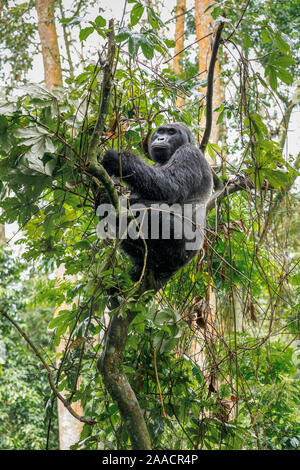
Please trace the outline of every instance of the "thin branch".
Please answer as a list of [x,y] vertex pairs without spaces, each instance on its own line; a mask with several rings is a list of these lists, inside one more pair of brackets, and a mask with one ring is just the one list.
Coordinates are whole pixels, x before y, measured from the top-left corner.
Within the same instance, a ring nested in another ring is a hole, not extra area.
[[[272,207],[270,211],[272,215],[276,213],[277,212],[280,205],[284,199],[287,194],[288,194],[296,179],[296,175],[291,182],[284,189],[278,193],[275,199]],[[295,170],[299,170],[300,166],[300,153],[299,153],[295,162],[294,165]]]
[[192,43],[188,45],[181,50],[173,56],[167,60],[163,62],[163,64],[167,64],[169,62],[173,59],[180,54],[181,54],[186,50],[191,47],[195,44],[198,43],[204,39],[212,35],[213,33],[211,32],[199,39],[198,39]]
[[97,119],[96,123],[91,140],[88,151],[87,159],[89,164],[98,164],[97,155],[97,150],[100,138],[103,132],[107,115],[108,114],[110,97],[111,93],[112,79],[112,73],[114,61],[115,51],[114,28],[114,22],[112,18],[109,22],[108,41],[108,50],[106,62],[104,69],[103,78],[101,86],[101,102]]
[[213,171],[213,176],[214,180],[215,190],[210,199],[207,205],[206,210],[208,214],[214,207],[217,203],[227,196],[239,191],[243,190],[247,190],[254,189],[254,186],[251,180],[243,175],[240,175],[232,180],[227,181],[225,185],[221,181]]
[[217,58],[217,54],[218,50],[221,40],[221,36],[224,25],[224,23],[220,23],[217,29],[215,38],[212,49],[207,81],[208,81],[207,87],[206,100],[206,125],[205,129],[200,146],[200,150],[204,153],[206,147],[209,140],[210,135],[212,126],[212,105],[213,91],[214,69]]
[[103,166],[98,162],[97,153],[99,141],[103,133],[106,119],[108,114],[112,83],[113,69],[115,53],[114,24],[113,18],[109,21],[108,42],[108,50],[106,63],[104,67],[103,79],[101,86],[101,102],[96,123],[87,153],[87,168],[89,173],[94,177],[94,181],[99,186],[101,182],[105,188],[112,204],[118,212],[118,196],[113,183]]
[[35,345],[26,334],[9,314],[2,309],[1,308],[0,312],[18,331],[28,344],[42,363],[48,374],[48,378],[50,386],[52,390],[55,395],[63,404],[74,418],[86,424],[93,425],[97,423],[97,421],[91,420],[83,416],[78,415],[73,409],[70,404],[69,401],[64,398],[57,389],[53,379],[53,375],[49,366],[42,356],[39,351]]
[[283,96],[279,96],[281,100],[285,102],[286,106],[286,109],[281,122],[280,127],[279,146],[281,150],[284,148],[285,143],[289,124],[292,112],[295,106],[299,103],[300,99],[300,80],[298,81],[297,81],[295,90],[292,97],[290,101],[284,101]]
[[227,41],[234,35],[242,20],[245,14],[250,2],[250,0],[248,0],[242,13],[241,16],[238,21],[232,32],[230,34],[226,39],[225,41]]
[[154,347],[154,365],[156,380],[159,392],[159,393],[162,409],[164,419],[167,419],[166,413],[165,412],[164,405],[161,388],[160,384],[159,379],[157,368],[156,357],[156,347]]

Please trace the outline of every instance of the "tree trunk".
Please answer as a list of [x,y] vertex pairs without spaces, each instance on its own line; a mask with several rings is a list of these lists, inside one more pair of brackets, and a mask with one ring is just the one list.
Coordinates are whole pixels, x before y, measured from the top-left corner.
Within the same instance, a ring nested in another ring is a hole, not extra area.
[[[65,407],[61,400],[57,400],[58,410],[59,438],[59,446],[60,450],[70,450],[71,446],[79,441],[81,432],[83,427],[83,423],[74,418]],[[55,348],[57,357],[64,352],[66,345],[66,340],[63,336],[59,345]],[[78,415],[83,416],[83,411],[80,400],[72,404],[72,408]],[[56,271],[56,279],[65,279],[65,268],[62,263]],[[69,308],[64,302],[61,306],[56,309],[54,316],[57,316],[60,310],[65,310]],[[59,357],[56,362],[57,368],[59,368],[60,362]],[[80,378],[76,387],[79,388],[80,384]],[[72,276],[71,280],[76,279],[76,276]],[[65,392],[61,391],[64,398],[65,398]]]
[[44,75],[46,87],[51,91],[55,85],[60,86],[62,85],[62,74],[59,51],[57,35],[55,23],[54,10],[54,0],[36,0],[36,7],[38,19],[38,30],[42,48],[42,52],[44,68]]
[[133,449],[136,450],[151,450],[151,445],[150,438],[144,418],[143,414],[135,394],[122,368],[125,347],[127,339],[129,326],[135,315],[128,311],[125,318],[116,314],[111,317],[109,327],[105,339],[105,346],[98,362],[98,368],[102,376],[104,383],[112,398],[116,402],[129,434]]
[[[180,77],[182,73],[183,69],[182,60],[182,54],[180,54],[184,47],[184,28],[186,5],[186,0],[177,0],[176,15],[175,40],[175,45],[173,67],[174,73]],[[184,102],[184,98],[178,95],[176,103],[177,108],[182,109]]]
[[1,224],[0,225],[0,246],[5,243],[5,226]]

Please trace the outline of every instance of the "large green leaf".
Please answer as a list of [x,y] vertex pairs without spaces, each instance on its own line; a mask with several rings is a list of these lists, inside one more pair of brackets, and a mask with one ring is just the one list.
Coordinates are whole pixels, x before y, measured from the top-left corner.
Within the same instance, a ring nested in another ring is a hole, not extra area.
[[142,16],[144,11],[144,7],[141,3],[137,2],[133,7],[130,14],[130,22],[131,26],[135,26],[138,23]]
[[79,35],[80,41],[82,41],[86,40],[89,35],[91,35],[94,31],[94,27],[88,27],[86,28],[85,28],[81,30]]

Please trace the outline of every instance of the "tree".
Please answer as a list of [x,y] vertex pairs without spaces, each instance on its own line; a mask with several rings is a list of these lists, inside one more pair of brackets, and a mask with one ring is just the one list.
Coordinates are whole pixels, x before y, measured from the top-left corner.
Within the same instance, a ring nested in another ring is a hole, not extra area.
[[51,90],[56,85],[62,86],[62,75],[60,62],[60,58],[57,35],[55,26],[54,9],[54,0],[36,0],[36,7],[38,18],[38,29],[42,48],[42,52],[44,67],[45,82],[48,89]]
[[[210,258],[201,255],[170,281],[155,299],[151,293],[151,275],[147,272],[143,283],[132,284],[128,274],[131,264],[118,250],[118,241],[97,239],[95,208],[103,196],[118,210],[118,186],[109,178],[101,164],[101,156],[108,147],[138,149],[146,148],[151,129],[164,121],[164,112],[171,121],[183,119],[193,129],[197,129],[200,107],[199,80],[190,78],[181,85],[186,93],[186,106],[181,114],[174,107],[178,94],[178,79],[170,68],[158,68],[161,58],[167,59],[168,50],[174,43],[159,33],[164,25],[152,5],[133,2],[128,19],[115,26],[99,15],[79,32],[82,43],[92,34],[106,41],[105,51],[94,64],[90,64],[62,90],[47,90],[31,83],[18,100],[10,100],[1,106],[1,146],[0,179],[10,193],[1,203],[3,210],[2,221],[18,220],[23,229],[26,258],[41,263],[41,271],[64,263],[67,275],[77,275],[77,281],[64,280],[57,286],[44,291],[47,299],[59,296],[58,304],[67,304],[50,323],[56,346],[67,335],[66,346],[58,372],[53,356],[48,363],[28,335],[23,336],[48,374],[53,397],[58,397],[77,420],[84,423],[79,446],[93,448],[218,449],[295,448],[298,444],[294,413],[296,407],[294,341],[297,336],[296,300],[297,262],[295,255],[288,260],[282,248],[287,251],[294,241],[287,233],[292,227],[290,212],[296,199],[291,189],[297,173],[291,156],[284,158],[273,131],[277,96],[290,89],[291,81],[298,73],[293,57],[294,44],[288,44],[279,27],[269,28],[269,7],[262,15],[260,3],[244,2],[240,9],[229,1],[215,4],[209,11],[216,24],[208,67],[207,87],[202,86],[206,96],[206,121],[200,147],[216,154],[215,190],[208,208],[206,243],[210,248]],[[206,305],[202,300],[212,277],[214,282],[218,316],[214,327],[215,337],[211,350],[210,373],[217,372],[221,384],[218,391],[205,382],[201,368],[194,360],[190,346],[195,337],[205,349],[200,328],[205,328]],[[227,67],[222,68],[222,77],[227,88],[224,102],[214,111],[213,98],[214,76],[218,47],[221,43],[228,56]],[[219,147],[210,141],[212,118],[215,111],[218,124],[224,122],[231,131],[228,139],[229,155],[220,163]],[[275,201],[289,197],[290,205],[282,206],[286,224],[278,214],[271,216]],[[115,291],[120,294],[118,305],[110,313],[110,327],[105,322],[106,309]],[[14,316],[4,308],[2,315],[21,335],[24,331]],[[235,328],[237,290],[241,295],[241,329]],[[80,399],[85,415],[74,412],[73,406]],[[101,379],[94,368],[101,352]],[[92,340],[100,332],[102,340],[100,344]],[[228,413],[233,405],[236,413],[235,418]],[[62,398],[61,390],[68,390],[69,394]],[[82,380],[77,390],[79,374]],[[267,55],[260,53],[265,46]]]

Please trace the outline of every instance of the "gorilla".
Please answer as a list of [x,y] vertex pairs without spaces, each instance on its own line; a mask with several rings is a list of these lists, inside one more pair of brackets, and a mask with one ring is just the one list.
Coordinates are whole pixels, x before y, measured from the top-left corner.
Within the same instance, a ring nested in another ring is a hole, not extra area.
[[[120,247],[130,259],[133,265],[130,277],[135,281],[139,280],[143,272],[151,272],[153,288],[157,291],[181,268],[194,258],[202,246],[204,235],[206,212],[206,205],[212,193],[213,182],[211,170],[203,154],[197,147],[191,131],[183,123],[161,124],[152,134],[148,146],[150,158],[155,164],[149,164],[142,158],[132,153],[125,151],[118,152],[112,149],[105,153],[102,163],[109,175],[121,178],[122,182],[126,184],[130,191],[130,207],[135,218],[139,223],[140,236],[122,239]],[[168,229],[164,235],[164,226]]]

